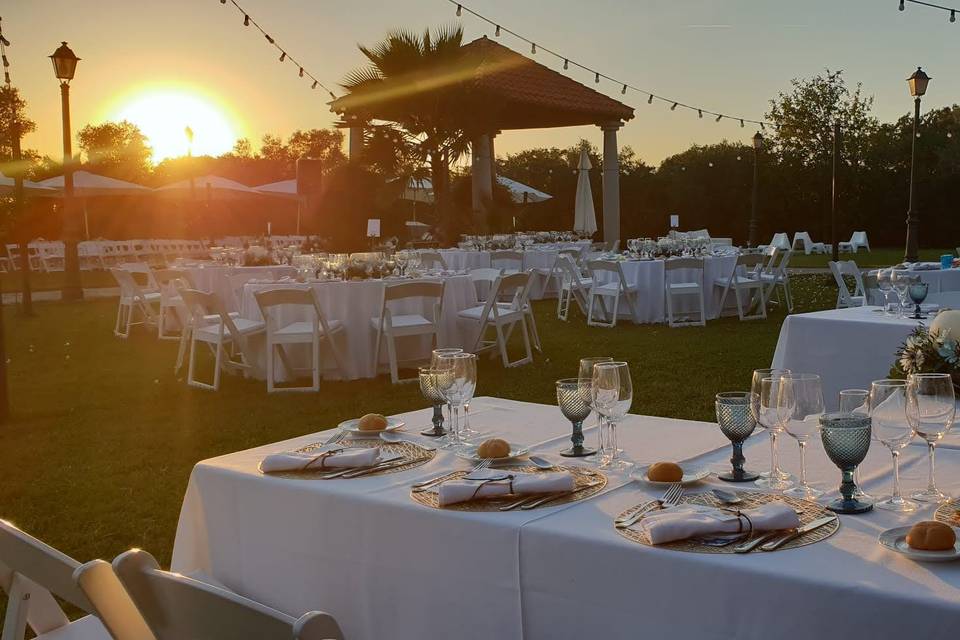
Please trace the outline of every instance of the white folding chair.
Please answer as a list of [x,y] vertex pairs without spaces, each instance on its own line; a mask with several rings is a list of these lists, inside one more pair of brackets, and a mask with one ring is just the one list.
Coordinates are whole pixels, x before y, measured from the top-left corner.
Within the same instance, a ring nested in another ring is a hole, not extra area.
[[[345,329],[340,320],[327,320],[312,288],[279,288],[257,291],[254,295],[266,324],[267,370],[267,393],[293,391],[318,391],[322,369],[320,354],[321,341],[328,341],[338,369],[345,376],[343,361],[334,338]],[[308,387],[277,387],[275,381],[275,353],[279,356],[286,373],[292,378],[296,370],[290,362],[284,346],[297,344],[311,344],[311,363],[312,385]],[[285,322],[279,317],[281,311],[275,307],[295,307],[298,311],[307,313],[309,320]]]
[[[110,271],[120,287],[120,294],[114,332],[116,336],[125,338],[129,337],[131,327],[136,325],[157,323],[157,312],[153,306],[160,301],[160,293],[144,291],[137,282],[129,271],[117,268],[111,268]],[[138,311],[141,317],[140,321],[134,320]]]
[[500,269],[506,274],[518,273],[523,270],[523,255],[520,251],[505,250],[491,251],[490,257],[491,267]]
[[[616,326],[621,298],[625,300],[629,308],[634,324],[640,324],[639,307],[639,289],[637,285],[628,283],[619,262],[598,260],[588,262],[588,268],[590,272],[592,284],[590,288],[587,324],[593,326],[612,328]],[[594,310],[598,301],[603,317],[608,319],[606,322],[594,319]],[[598,276],[603,273],[613,274],[612,280],[602,283]],[[608,311],[605,300],[612,298],[612,312]]]
[[[836,262],[830,261],[828,265],[838,287],[838,292],[836,309],[864,306],[867,298],[862,275],[854,260]],[[854,291],[851,293],[847,285],[845,276],[850,277],[854,280]]]
[[571,299],[575,301],[583,314],[587,316],[588,298],[593,282],[592,278],[583,277],[578,266],[570,255],[558,255],[557,266],[561,276],[560,288],[558,292],[557,318],[564,321],[568,319],[569,308]]
[[[478,354],[489,349],[498,349],[504,367],[511,367],[523,365],[532,361],[531,343],[527,325],[528,318],[527,311],[531,274],[522,272],[500,276],[495,282],[484,304],[462,310],[458,314],[458,320],[468,321],[476,326],[476,338],[471,352]],[[506,347],[516,323],[520,324],[524,343],[525,355],[521,359],[510,362]],[[491,327],[495,333],[494,340],[486,340],[485,335]],[[499,301],[503,298],[509,298],[509,302]]]
[[793,251],[787,250],[774,249],[767,264],[760,270],[760,279],[766,284],[765,300],[772,303],[772,294],[776,293],[776,304],[781,303],[780,291],[783,291],[783,301],[786,305],[788,312],[792,314],[793,308],[792,291],[791,291],[788,267]]
[[[376,332],[376,340],[373,365],[376,372],[379,366],[381,343],[386,341],[391,379],[393,383],[416,381],[418,378],[399,379],[396,346],[396,339],[400,337],[417,336],[430,336],[432,349],[439,340],[441,325],[444,282],[422,281],[384,285],[380,315],[371,319],[370,323]],[[391,302],[416,299],[430,306],[431,320],[422,313],[395,313],[391,308]]]
[[[73,581],[73,573],[80,565],[77,561],[20,530],[8,522],[0,520],[0,587],[8,596],[1,636],[2,640],[25,640],[28,625],[37,640],[111,640],[111,636],[95,615],[87,615],[71,622],[55,598],[60,599],[88,613],[94,611],[91,603]],[[149,640],[151,636],[144,636],[143,640]]]
[[[696,326],[705,326],[706,315],[705,310],[703,278],[704,278],[704,263],[702,258],[673,258],[665,261],[665,293],[668,324],[671,327]],[[684,298],[691,296],[696,296],[699,303],[699,320],[676,321],[674,317],[674,300],[677,296]],[[683,273],[679,282],[673,278],[679,270],[688,270],[693,272],[692,278],[689,273]]]
[[[720,309],[723,310],[727,295],[732,289],[735,296],[738,314],[740,320],[766,319],[765,284],[760,277],[759,271],[764,264],[765,256],[760,254],[743,254],[738,257],[735,267],[727,278],[719,278],[714,281],[714,286],[724,288],[720,301]],[[748,293],[746,308],[748,313],[744,314],[744,307],[740,292]],[[749,312],[756,304],[758,312],[751,314]]]
[[112,581],[110,574],[118,578],[157,640],[225,639],[234,640],[343,640],[343,634],[336,620],[325,612],[313,611],[295,618],[223,588],[182,575],[161,570],[156,560],[148,552],[135,549],[119,555],[111,565],[99,560],[84,566],[78,576],[79,581],[101,587]]
[[476,292],[478,301],[485,302],[493,288],[494,283],[502,274],[501,269],[489,268],[479,268],[469,270],[469,276],[474,285]]
[[[228,314],[219,298],[214,294],[191,289],[184,289],[179,292],[190,314],[190,346],[187,385],[210,390],[219,390],[221,369],[229,372],[246,371],[252,367],[246,352],[246,343],[250,336],[264,332],[265,326],[264,322],[235,317]],[[194,378],[197,341],[207,344],[215,353],[214,378],[212,384],[200,382]],[[224,357],[226,345],[231,347],[231,352]],[[207,319],[213,314],[219,318],[212,322]]]
[[421,267],[425,269],[448,269],[446,262],[440,252],[422,251],[419,253],[420,263]]
[[[159,269],[152,272],[159,288],[159,310],[157,322],[158,330],[158,339],[175,340],[181,340],[185,329],[184,322],[186,315],[184,302],[176,287],[176,281],[185,279],[185,271],[173,269]],[[176,318],[180,328],[180,335],[171,335],[165,331],[171,315]]]

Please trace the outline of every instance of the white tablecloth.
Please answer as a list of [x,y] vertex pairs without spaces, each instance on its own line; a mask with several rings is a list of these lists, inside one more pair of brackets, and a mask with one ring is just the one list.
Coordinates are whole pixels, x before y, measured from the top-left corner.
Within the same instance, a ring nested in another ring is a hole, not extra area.
[[[666,319],[665,296],[665,273],[664,260],[628,260],[620,263],[628,284],[640,286],[638,309],[641,323],[663,323]],[[714,285],[716,280],[728,278],[735,267],[737,256],[706,256],[704,260],[704,301],[707,319],[717,318],[721,313],[720,305],[723,289]],[[699,303],[691,296],[675,296],[675,310],[679,313],[696,311]],[[671,281],[677,282],[687,281],[695,277],[695,271],[684,269],[671,273]],[[612,282],[616,276],[608,272],[600,272],[597,281],[601,283]],[[620,317],[629,317],[631,312],[625,300],[621,300],[619,311]],[[726,304],[734,301],[732,293],[727,296]]]
[[871,381],[887,377],[895,358],[895,352],[917,325],[926,322],[885,316],[878,307],[859,307],[790,315],[784,319],[771,367],[787,368],[795,372],[814,373],[821,375],[824,398],[828,409],[834,410],[838,402],[838,392],[843,389],[854,388],[869,389]]
[[[535,276],[531,293],[531,299],[540,299],[550,296],[555,296],[557,291],[557,282],[547,283],[547,277],[542,271],[553,269],[559,249],[551,246],[551,248],[532,248],[521,252],[523,256],[521,270],[540,270]],[[449,269],[459,271],[491,267],[491,251],[473,251],[458,249],[441,249],[439,251]],[[580,248],[572,243],[570,248]]]
[[[314,608],[332,612],[349,638],[635,638],[640,637],[725,638],[896,637],[953,638],[960,623],[960,565],[918,565],[880,549],[875,540],[879,531],[931,515],[929,507],[909,519],[882,512],[843,518],[842,530],[826,541],[801,549],[749,556],[688,554],[640,546],[617,535],[610,521],[619,511],[659,495],[661,490],[614,475],[604,494],[583,502],[527,512],[479,513],[431,510],[409,499],[409,484],[467,464],[442,450],[431,463],[409,472],[345,481],[293,480],[261,476],[255,469],[263,455],[318,441],[322,436],[314,434],[202,462],[192,472],[179,521],[172,567],[179,572],[202,570],[239,592],[295,615]],[[728,466],[729,446],[714,424],[629,415],[619,430],[627,453],[644,462],[664,459],[695,460],[716,469]],[[535,445],[536,452],[550,454],[567,445],[567,425],[555,407],[480,397],[473,403],[472,424],[482,431]],[[879,448],[870,451],[863,473],[868,491],[878,491],[889,484],[889,455]],[[810,474],[824,490],[836,488],[840,476],[814,441],[808,456]],[[909,447],[903,455],[903,486],[920,487],[925,471],[922,447]],[[960,452],[946,449],[939,453],[941,486],[947,491],[958,491]],[[760,433],[746,444],[748,465],[761,470],[768,462],[766,435]],[[796,445],[785,441],[781,457],[787,470],[796,471]],[[428,410],[404,414],[412,432],[428,424]]]
[[205,265],[185,268],[198,288],[205,292],[217,294],[228,311],[238,311],[237,296],[232,286],[230,276],[234,274],[242,274],[252,279],[277,279],[287,276],[292,277],[296,275],[295,267],[278,265],[272,266],[234,267],[219,265]]
[[[384,283],[381,279],[362,281],[341,281],[304,284],[248,284],[244,286],[240,317],[256,320],[263,320],[254,295],[256,291],[284,287],[301,288],[309,286],[317,292],[321,307],[329,320],[340,320],[345,328],[338,338],[341,353],[345,357],[346,379],[368,378],[377,376],[373,361],[377,333],[371,324],[371,319],[380,315]],[[457,313],[461,310],[478,304],[474,285],[468,276],[445,277],[442,324],[439,345],[472,348],[475,333],[469,334],[470,325],[457,322]],[[404,337],[397,339],[398,359],[402,361],[430,359],[430,341],[426,338]],[[265,379],[266,357],[265,342],[262,336],[249,339],[248,351],[254,364],[254,377]],[[310,346],[291,345],[286,347],[294,367],[309,367]],[[308,319],[308,312],[294,307],[282,307],[276,313],[280,324]],[[415,300],[391,302],[391,308],[398,312],[423,314],[431,311],[420,307]],[[335,362],[330,351],[324,348],[321,352],[326,377],[340,377],[335,371]],[[385,343],[381,348],[380,370],[385,370],[388,361]],[[277,367],[277,380],[283,380],[282,367]]]
[[[938,263],[925,263],[933,265],[936,264],[937,268],[933,269],[908,270],[911,275],[919,275],[921,282],[929,284],[929,294],[952,291],[960,291],[960,269],[953,269],[941,270]],[[869,272],[872,276],[877,274],[877,270],[872,270]]]

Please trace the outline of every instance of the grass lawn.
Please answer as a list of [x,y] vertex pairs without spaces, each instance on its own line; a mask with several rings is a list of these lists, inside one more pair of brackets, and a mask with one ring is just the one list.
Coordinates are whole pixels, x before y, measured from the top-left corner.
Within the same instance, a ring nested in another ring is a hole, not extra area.
[[[227,376],[218,394],[190,388],[172,370],[178,344],[139,330],[126,341],[113,337],[114,301],[90,301],[82,303],[37,303],[35,317],[21,318],[11,306],[4,311],[12,413],[9,423],[0,426],[0,515],[81,561],[97,557],[108,559],[133,546],[147,549],[165,565],[169,563],[181,501],[193,464],[202,459],[328,428],[370,410],[388,414],[425,406],[415,385],[390,385],[387,379],[323,383],[319,394],[266,394],[264,382]],[[578,312],[566,324],[555,319],[555,301],[542,301],[535,305],[544,351],[531,366],[504,370],[496,360],[481,359],[478,395],[490,395],[555,404],[554,380],[576,374],[580,356],[611,355],[631,362],[635,390],[634,413],[713,421],[713,394],[748,387],[751,369],[770,364],[784,313],[775,310],[769,320],[740,323],[736,318],[711,321],[706,328],[669,329],[663,326],[622,324],[613,330],[587,327]],[[833,306],[835,288],[825,275],[795,277],[794,287],[799,311]]]
[[[867,268],[887,267],[899,263],[903,260],[904,250],[902,246],[898,248],[875,248],[870,251],[861,250],[856,253],[840,253],[840,260],[853,260],[857,263],[858,267]],[[806,255],[801,252],[793,255],[790,261],[789,267],[816,267],[827,268],[831,255],[816,254]],[[956,255],[953,247],[943,249],[920,249],[919,256],[921,261],[930,261],[939,262],[940,256],[945,254]]]

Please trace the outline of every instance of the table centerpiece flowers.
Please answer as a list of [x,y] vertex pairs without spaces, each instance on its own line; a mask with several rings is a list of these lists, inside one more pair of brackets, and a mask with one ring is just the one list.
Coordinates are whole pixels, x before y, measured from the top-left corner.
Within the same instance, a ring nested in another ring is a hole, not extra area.
[[913,373],[947,373],[951,375],[955,389],[960,390],[960,341],[952,337],[952,333],[949,329],[929,328],[917,326],[896,353],[896,359],[890,371],[891,378],[903,379]]

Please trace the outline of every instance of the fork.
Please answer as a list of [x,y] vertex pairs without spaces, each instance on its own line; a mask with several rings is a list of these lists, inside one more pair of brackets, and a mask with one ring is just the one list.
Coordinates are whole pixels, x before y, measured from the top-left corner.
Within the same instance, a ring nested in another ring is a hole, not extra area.
[[[411,487],[418,492],[434,486],[443,482],[450,478],[457,472],[451,472],[426,481],[414,483]],[[490,467],[493,461],[492,459],[483,459],[476,464],[467,475],[469,475],[477,471]]]
[[324,442],[322,446],[325,446],[338,443],[343,440],[346,435],[346,431],[338,430],[334,435]]
[[673,483],[668,488],[661,499],[652,501],[645,504],[634,513],[621,519],[615,520],[615,527],[620,528],[626,528],[631,526],[641,519],[646,513],[655,508],[660,508],[664,506],[675,506],[680,504],[684,491],[683,486],[679,483]]

